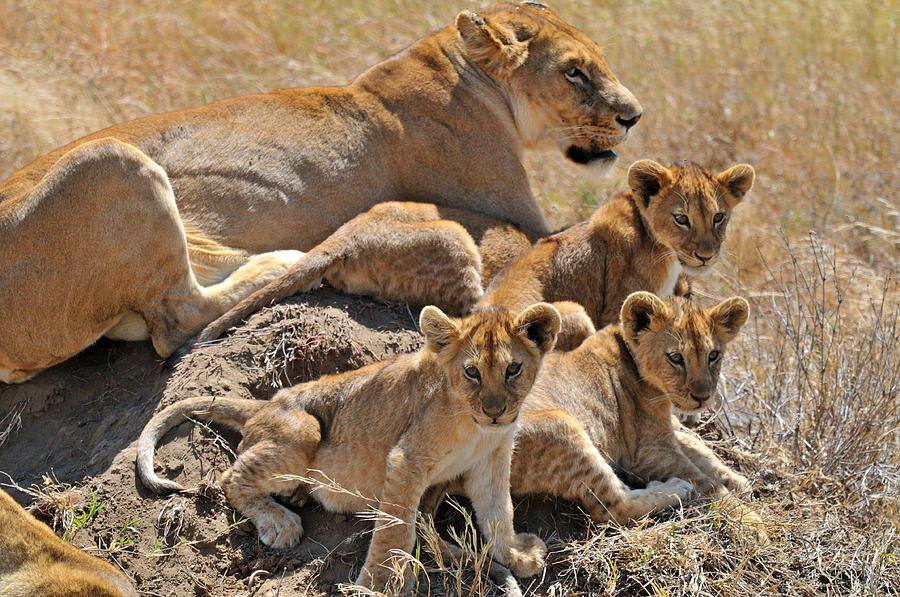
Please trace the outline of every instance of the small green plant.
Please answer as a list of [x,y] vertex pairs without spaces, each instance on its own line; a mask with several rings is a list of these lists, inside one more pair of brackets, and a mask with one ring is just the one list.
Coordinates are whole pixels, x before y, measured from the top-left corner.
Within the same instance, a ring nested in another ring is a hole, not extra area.
[[79,530],[95,517],[98,512],[106,506],[106,502],[98,503],[97,497],[93,490],[91,492],[91,504],[87,507],[78,508],[72,520],[72,524],[66,531],[63,538],[65,542],[71,542]]

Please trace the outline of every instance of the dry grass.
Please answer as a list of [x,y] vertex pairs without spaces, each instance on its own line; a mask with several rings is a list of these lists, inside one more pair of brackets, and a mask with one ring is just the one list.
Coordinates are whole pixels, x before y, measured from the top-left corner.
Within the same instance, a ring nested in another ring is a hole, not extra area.
[[[774,540],[763,548],[748,542],[723,513],[707,506],[691,507],[673,518],[635,529],[590,529],[583,540],[563,543],[538,592],[553,595],[612,594],[616,595],[799,594],[866,595],[900,593],[897,534],[900,452],[900,290],[894,274],[900,268],[899,121],[896,102],[900,70],[897,2],[809,0],[597,3],[561,0],[554,3],[563,16],[601,42],[615,71],[643,103],[646,115],[621,151],[621,167],[601,186],[586,185],[553,154],[530,157],[535,187],[555,224],[572,223],[623,186],[624,170],[633,159],[649,157],[665,163],[687,158],[717,169],[745,160],[758,169],[757,185],[731,225],[727,254],[700,290],[713,295],[744,294],[755,302],[755,315],[731,359],[726,412],[716,423],[723,452],[754,478],[756,495]],[[404,0],[309,2],[95,2],[31,3],[0,0],[0,179],[45,151],[106,125],[151,113],[198,105],[213,99],[283,87],[342,82],[472,6]],[[272,353],[273,362],[292,355]]]

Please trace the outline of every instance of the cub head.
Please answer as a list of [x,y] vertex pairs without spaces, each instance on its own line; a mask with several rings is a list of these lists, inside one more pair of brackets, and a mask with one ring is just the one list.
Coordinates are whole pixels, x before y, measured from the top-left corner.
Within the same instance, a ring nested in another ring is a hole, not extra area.
[[675,253],[690,278],[707,274],[718,257],[732,210],[751,188],[755,177],[754,169],[746,164],[739,164],[715,175],[699,165],[687,162],[679,162],[667,168],[651,160],[642,160],[632,164],[626,177],[639,210],[656,239]]
[[557,147],[575,164],[596,167],[606,173],[618,157],[612,148],[625,140],[631,127],[640,119],[642,108],[632,93],[619,82],[609,67],[599,46],[586,36],[560,19],[555,12],[539,2],[510,3],[498,2],[479,12],[464,11],[457,16],[456,24],[463,51],[468,58],[504,89],[510,101],[523,143],[527,149]]
[[505,309],[494,307],[482,309],[463,319],[451,319],[433,305],[424,308],[420,317],[420,327],[426,339],[426,349],[433,352],[444,369],[454,395],[460,399],[477,424],[497,430],[516,421],[521,403],[532,387],[544,355],[553,348],[560,325],[560,315],[554,307],[545,303],[538,303],[524,310],[517,316]]
[[635,292],[627,298],[621,309],[622,332],[634,358],[642,378],[662,392],[678,410],[687,413],[698,412],[713,404],[721,364],[725,347],[736,335],[749,316],[749,304],[742,297],[732,297],[709,309],[704,309],[685,299],[671,298],[664,300],[649,292]]

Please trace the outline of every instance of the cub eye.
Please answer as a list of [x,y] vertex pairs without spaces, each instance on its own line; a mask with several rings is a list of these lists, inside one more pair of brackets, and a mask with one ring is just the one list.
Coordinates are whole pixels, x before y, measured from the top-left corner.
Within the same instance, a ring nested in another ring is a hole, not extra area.
[[686,215],[682,214],[675,214],[674,218],[677,224],[684,227],[690,228],[690,220]]
[[518,363],[512,363],[507,367],[506,372],[506,378],[509,379],[513,378],[518,375],[521,369],[521,365]]
[[565,77],[572,83],[587,83],[588,81],[587,75],[578,67],[572,67],[565,71]]
[[480,381],[481,378],[479,370],[475,367],[470,365],[470,366],[465,367],[464,372],[465,376],[470,379],[474,381]]
[[671,363],[675,365],[683,365],[684,361],[682,355],[678,353],[667,353],[666,356]]
[[708,357],[709,361],[710,362],[714,362],[718,359],[720,355],[719,351],[714,350],[710,352]]
[[721,223],[724,219],[725,215],[723,212],[719,212],[714,215],[713,222],[717,224]]

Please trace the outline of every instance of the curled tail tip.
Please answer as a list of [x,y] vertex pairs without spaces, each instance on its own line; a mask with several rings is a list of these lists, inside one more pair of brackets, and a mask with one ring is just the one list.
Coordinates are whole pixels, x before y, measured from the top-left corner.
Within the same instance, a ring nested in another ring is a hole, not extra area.
[[153,474],[153,478],[146,478],[142,477],[141,480],[144,486],[155,494],[164,495],[172,493],[185,491],[184,486],[174,481],[163,479]]

